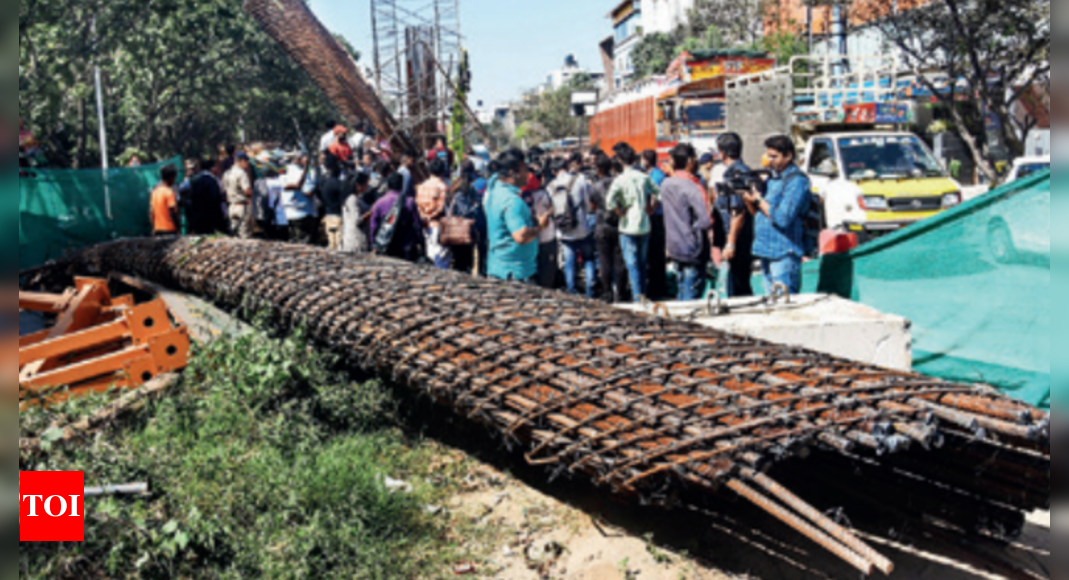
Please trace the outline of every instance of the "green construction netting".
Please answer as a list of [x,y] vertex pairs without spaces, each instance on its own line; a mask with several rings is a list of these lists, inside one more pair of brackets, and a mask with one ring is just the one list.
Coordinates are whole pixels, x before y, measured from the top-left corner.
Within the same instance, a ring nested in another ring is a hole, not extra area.
[[[1050,408],[1051,394],[1050,334],[1051,176],[1048,172],[1005,186],[944,213],[870,243],[847,254],[828,256],[803,266],[803,292],[836,294],[912,321],[914,366],[918,372],[950,380],[993,384],[1007,394],[1041,408]],[[1062,371],[1055,399],[1068,395]],[[1059,252],[1069,251],[1069,239],[1059,246]]]
[[111,211],[108,216],[105,191],[105,178],[102,170],[31,170],[28,177],[19,177],[19,270],[26,270],[62,256],[68,251],[119,238],[151,235],[148,213],[151,189],[159,180],[160,167],[169,163],[182,168],[181,158],[177,158],[156,165],[108,170],[106,182]]

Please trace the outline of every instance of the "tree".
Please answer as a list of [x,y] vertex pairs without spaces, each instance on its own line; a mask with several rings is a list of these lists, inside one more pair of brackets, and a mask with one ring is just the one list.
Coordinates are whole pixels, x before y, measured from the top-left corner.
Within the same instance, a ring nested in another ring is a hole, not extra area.
[[49,149],[54,163],[86,168],[100,162],[92,69],[101,67],[109,152],[112,156],[131,148],[143,150],[156,159],[180,154],[193,157],[210,152],[217,144],[237,142],[242,129],[249,140],[275,140],[297,144],[296,119],[307,138],[327,118],[338,118],[334,107],[282,50],[242,11],[242,0],[24,0],[20,2],[19,35],[19,115]]
[[660,33],[646,35],[641,38],[632,51],[631,56],[636,75],[640,78],[664,73],[675,57],[677,43],[672,35]]
[[571,95],[573,91],[590,90],[594,88],[589,75],[576,75],[557,91],[549,91],[539,94],[532,92],[526,96],[524,104],[515,111],[517,130],[513,137],[514,142],[525,140],[532,143],[576,137],[586,131],[587,120],[572,116]]
[[719,36],[719,46],[708,48],[733,47],[749,47],[758,46],[762,38],[763,26],[762,18],[764,6],[761,0],[697,0],[690,12],[687,21],[682,27],[683,36],[694,38],[701,38],[714,28]]
[[697,0],[686,21],[669,34],[658,33],[644,36],[631,52],[637,77],[643,77],[664,73],[673,60],[682,53],[708,49],[723,49],[736,48],[767,51],[786,58],[805,52],[806,46],[797,34],[781,32],[767,36],[763,35],[763,17],[767,10],[771,10],[780,5],[781,0]]
[[779,31],[764,36],[760,44],[761,50],[773,54],[781,65],[787,65],[793,57],[808,54],[808,45],[806,41],[796,34],[788,31]]
[[361,54],[346,38],[339,34],[333,34],[334,37],[339,43],[350,55],[354,62],[359,62],[361,58]]
[[[469,56],[467,51],[462,51],[459,64],[456,85],[458,93],[456,94],[451,118],[450,137],[450,146],[458,163],[463,160],[466,149],[465,135],[464,131],[467,121],[466,99],[471,87],[471,80]],[[472,119],[473,123],[478,123],[478,119]]]
[[[1049,0],[938,0],[926,6],[895,13],[889,5],[869,2],[862,7],[891,44],[900,51],[904,63],[924,86],[934,93],[951,114],[955,129],[968,146],[977,165],[992,182],[997,181],[995,151],[986,144],[986,130],[990,116],[997,120],[995,133],[1015,158],[1023,153],[1022,135],[1029,128],[1012,114],[1013,106],[1038,83],[1048,81],[1050,72],[1049,56],[1051,23]],[[948,90],[940,90],[931,73],[944,74],[950,81]]]

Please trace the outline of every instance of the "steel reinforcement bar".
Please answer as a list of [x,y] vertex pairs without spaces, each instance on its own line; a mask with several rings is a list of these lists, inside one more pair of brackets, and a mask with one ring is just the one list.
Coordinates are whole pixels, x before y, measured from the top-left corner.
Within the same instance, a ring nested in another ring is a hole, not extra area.
[[279,43],[287,53],[309,76],[315,85],[319,87],[350,123],[368,119],[380,133],[388,139],[395,152],[415,150],[414,144],[406,133],[401,130],[397,122],[359,71],[352,57],[320,22],[303,0],[246,0],[244,8],[272,39]]
[[878,464],[884,456],[903,459],[892,468],[908,476],[907,483],[932,494],[949,513],[973,513],[982,508],[1007,519],[1049,504],[1049,415],[986,390],[864,365],[801,349],[734,336],[691,324],[626,313],[601,304],[525,286],[478,279],[381,258],[349,256],[309,247],[218,239],[152,240],[125,240],[88,249],[52,268],[51,272],[90,274],[128,273],[216,300],[221,304],[269,311],[284,328],[306,327],[314,338],[363,369],[388,377],[428,395],[460,415],[491,427],[509,444],[527,449],[527,460],[559,472],[583,473],[618,493],[670,505],[677,492],[732,490],[866,573],[893,571],[891,562],[765,474],[769,467],[791,457],[807,457],[813,449],[859,467]]

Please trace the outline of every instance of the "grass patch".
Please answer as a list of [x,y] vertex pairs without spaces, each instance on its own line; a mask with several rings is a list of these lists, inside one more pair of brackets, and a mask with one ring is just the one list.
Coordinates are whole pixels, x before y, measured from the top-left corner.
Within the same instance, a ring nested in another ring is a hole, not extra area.
[[[86,543],[19,544],[21,579],[167,578],[402,579],[451,577],[450,563],[477,558],[449,531],[448,522],[427,512],[426,506],[443,502],[452,491],[432,482],[433,457],[441,450],[432,443],[411,440],[396,426],[397,401],[377,382],[353,384],[346,375],[330,371],[337,361],[310,351],[301,335],[275,339],[256,333],[197,348],[180,385],[168,396],[143,410],[120,428],[109,430],[90,442],[56,448],[30,465],[31,470],[86,471],[86,486],[150,481],[155,495],[148,498],[86,499]],[[104,396],[75,400],[44,410],[32,409],[20,417],[21,437],[37,436],[95,410],[108,402]],[[386,476],[413,484],[412,493],[391,492],[383,482]]]

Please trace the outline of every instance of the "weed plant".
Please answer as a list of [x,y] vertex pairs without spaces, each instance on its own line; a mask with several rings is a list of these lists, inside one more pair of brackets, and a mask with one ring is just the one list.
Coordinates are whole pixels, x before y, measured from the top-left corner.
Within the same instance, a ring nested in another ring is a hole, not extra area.
[[[85,471],[87,486],[149,481],[153,494],[145,498],[87,498],[85,543],[19,544],[20,578],[42,580],[115,578],[268,579],[402,579],[442,577],[448,561],[465,556],[425,508],[448,492],[423,483],[434,449],[424,443],[409,444],[395,422],[397,403],[378,382],[353,384],[346,375],[333,372],[337,361],[312,352],[300,335],[278,338],[255,332],[240,338],[221,339],[196,349],[178,387],[126,420],[89,440],[50,446],[58,425],[65,425],[108,403],[105,396],[76,399],[45,409],[32,409],[20,417],[21,437],[41,437],[50,450],[29,465],[29,470]],[[413,493],[392,492],[384,485],[384,477],[405,478],[416,487]]]

